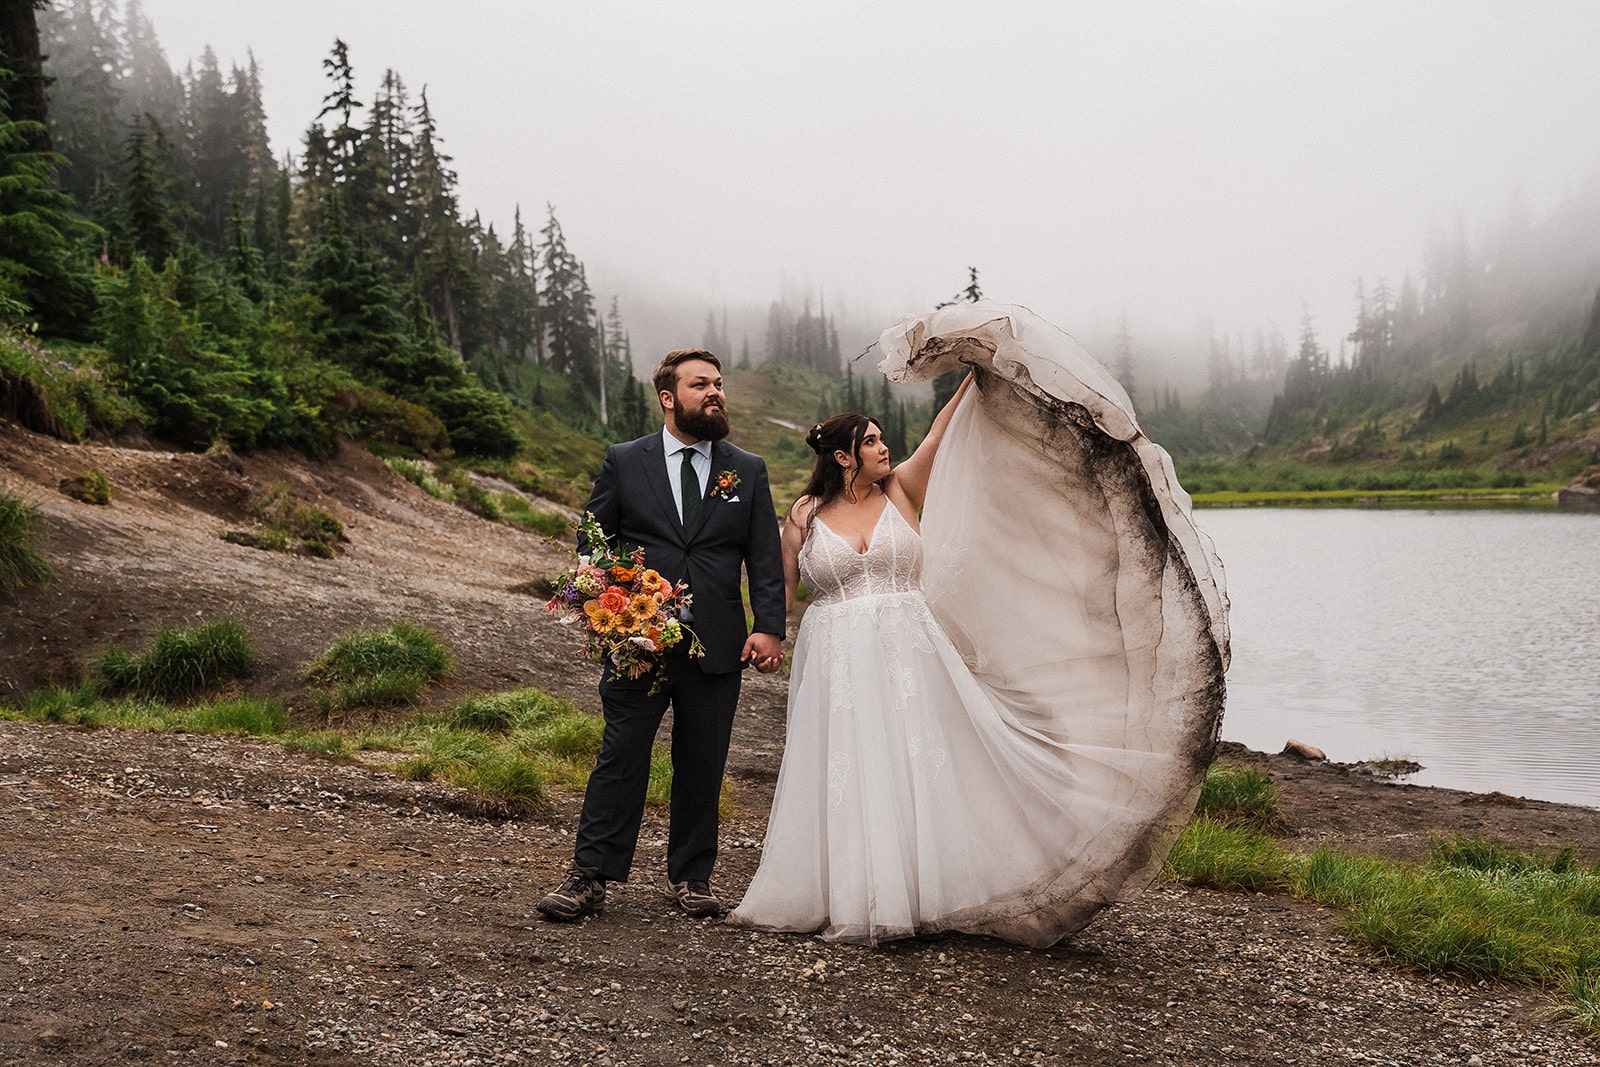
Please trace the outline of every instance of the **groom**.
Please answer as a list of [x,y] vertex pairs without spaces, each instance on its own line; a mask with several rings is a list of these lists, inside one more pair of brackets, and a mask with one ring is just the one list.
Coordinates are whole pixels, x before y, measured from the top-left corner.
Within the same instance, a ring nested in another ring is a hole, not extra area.
[[[652,378],[665,419],[662,431],[609,449],[587,506],[607,535],[626,548],[643,548],[646,565],[670,581],[687,581],[692,600],[688,623],[706,648],[704,657],[690,658],[687,640],[663,655],[658,670],[634,680],[605,668],[599,686],[605,723],[601,750],[588,784],[578,827],[574,863],[564,883],[538,901],[537,910],[547,921],[573,921],[602,908],[606,882],[628,879],[642,817],[653,741],[669,702],[674,712],[671,748],[673,770],[667,862],[668,892],[682,910],[693,916],[718,915],[722,907],[708,886],[717,851],[719,796],[744,664],[767,673],[778,668],[786,625],[784,579],[778,528],[764,460],[723,441],[729,431],[719,359],[709,351],[686,349],[667,353]],[[740,590],[741,568],[747,576],[755,632],[747,635]]]

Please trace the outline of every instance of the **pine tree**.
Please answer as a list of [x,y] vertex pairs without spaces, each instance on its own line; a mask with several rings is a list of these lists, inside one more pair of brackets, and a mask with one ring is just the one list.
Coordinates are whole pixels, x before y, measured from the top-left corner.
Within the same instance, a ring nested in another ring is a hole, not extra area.
[[49,77],[50,130],[52,147],[68,160],[59,172],[60,186],[80,203],[88,203],[99,190],[113,183],[119,157],[119,73],[121,68],[112,13],[103,5],[97,10],[91,0],[74,0],[45,10],[40,28],[45,38],[46,72]]
[[424,88],[416,112],[416,164],[411,202],[412,215],[417,221],[417,249],[414,261],[419,264],[430,303],[442,317],[450,347],[460,356],[463,351],[457,292],[469,274],[467,241],[459,218],[455,173],[447,166],[451,158],[440,151],[438,134]]
[[[140,0],[127,0],[124,11],[122,48],[124,71],[121,81],[120,128],[125,128],[147,115],[152,116],[163,129],[174,130],[179,128],[184,107],[184,92],[182,83],[169,64],[150,21],[144,14]],[[259,103],[259,80],[256,95]]]
[[70,196],[55,187],[54,174],[63,161],[59,155],[35,148],[43,139],[37,121],[12,119],[8,93],[13,77],[0,68],[0,316],[9,319],[32,316],[44,333],[83,337],[95,302],[88,271],[78,254],[78,243],[92,231],[77,213]]
[[184,208],[177,191],[177,180],[173,174],[173,148],[165,132],[151,115],[131,131],[125,143],[122,207],[117,219],[116,232],[120,239],[116,250],[118,262],[129,263],[135,255],[142,256],[151,264],[163,266],[168,258],[175,255],[182,240],[180,221]]
[[1135,399],[1136,394],[1135,375],[1135,358],[1133,340],[1126,311],[1122,314],[1115,342],[1116,376],[1131,400]]
[[499,293],[497,316],[501,322],[500,332],[509,358],[515,363],[536,362],[537,352],[535,341],[537,332],[538,294],[533,261],[534,250],[522,221],[519,205],[515,208],[513,238],[506,252],[506,276]]
[[0,4],[0,68],[8,72],[3,87],[9,101],[4,116],[18,124],[10,135],[21,139],[15,146],[37,152],[50,152],[53,148],[50,137],[47,77],[43,65],[41,36],[36,11],[48,7],[48,0],[10,0]]
[[329,154],[332,160],[334,185],[342,185],[352,178],[363,132],[355,125],[355,112],[366,105],[355,99],[354,76],[347,45],[336,37],[331,53],[322,63],[332,86],[322,102],[323,106],[316,117],[318,121],[331,114],[339,120],[328,132]]

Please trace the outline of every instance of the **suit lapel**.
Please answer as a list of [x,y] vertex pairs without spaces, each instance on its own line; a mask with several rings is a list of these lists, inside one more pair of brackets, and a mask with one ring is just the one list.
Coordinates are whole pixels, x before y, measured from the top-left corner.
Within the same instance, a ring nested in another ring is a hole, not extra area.
[[666,468],[662,438],[659,433],[645,440],[642,450],[645,478],[651,489],[660,508],[686,543],[687,541]]
[[694,530],[686,532],[686,542],[691,540],[703,528],[713,512],[723,502],[720,496],[712,495],[711,490],[715,487],[719,469],[725,469],[729,461],[729,449],[724,441],[713,442],[710,452],[710,464],[698,519]]

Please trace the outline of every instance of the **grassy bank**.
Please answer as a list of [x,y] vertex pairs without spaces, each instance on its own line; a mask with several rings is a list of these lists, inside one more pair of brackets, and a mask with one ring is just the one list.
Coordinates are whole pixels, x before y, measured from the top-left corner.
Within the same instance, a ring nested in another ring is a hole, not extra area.
[[1538,484],[1523,487],[1507,488],[1495,487],[1420,489],[1331,489],[1221,490],[1193,493],[1193,502],[1198,507],[1373,507],[1441,509],[1452,508],[1500,508],[1533,509],[1555,508],[1558,484]]
[[[498,816],[536,809],[548,801],[547,786],[583,790],[600,747],[604,721],[569,702],[533,688],[465,697],[438,711],[415,708],[423,692],[450,674],[453,653],[429,629],[408,623],[344,634],[302,668],[318,728],[297,722],[284,702],[248,694],[248,684],[257,659],[249,634],[235,622],[225,619],[181,629],[160,628],[147,649],[135,652],[114,645],[91,659],[82,683],[74,687],[53,686],[30,693],[14,704],[0,706],[0,718],[83,726],[257,737],[296,750],[379,765],[409,780],[444,782],[464,790],[469,807]],[[672,767],[667,748],[653,749],[647,803],[664,807],[670,798]],[[732,811],[733,793],[725,786],[722,807]]]
[[1477,837],[1435,838],[1429,858],[1421,864],[1395,863],[1321,847],[1309,852],[1287,847],[1271,835],[1281,824],[1275,790],[1265,773],[1253,767],[1221,762],[1209,771],[1198,809],[1168,858],[1167,874],[1185,882],[1224,890],[1283,893],[1343,910],[1345,929],[1352,939],[1385,959],[1414,970],[1534,987],[1552,997],[1555,1012],[1600,1038],[1600,863],[1585,865],[1572,847],[1537,854],[1504,847]]

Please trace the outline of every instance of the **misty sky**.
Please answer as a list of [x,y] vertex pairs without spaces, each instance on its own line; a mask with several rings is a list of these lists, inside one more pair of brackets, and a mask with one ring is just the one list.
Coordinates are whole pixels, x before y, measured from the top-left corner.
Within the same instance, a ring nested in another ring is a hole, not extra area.
[[1293,339],[1306,301],[1327,344],[1350,327],[1353,281],[1420,268],[1426,221],[1463,215],[1473,231],[1501,217],[1518,190],[1538,215],[1600,169],[1600,4],[1588,0],[1162,3],[639,2],[495,0],[143,0],[175,69],[210,43],[226,68],[252,48],[262,67],[273,148],[296,151],[328,88],[321,65],[336,36],[347,41],[366,103],[387,67],[398,70],[414,94],[424,86],[461,180],[461,200],[507,235],[516,202],[536,230],[551,202],[601,301],[681,301],[697,324],[713,304],[770,301],[783,283],[823,290],[831,309],[888,321],[952,295],[976,264],[988,295],[1027,305],[1071,331],[1094,335],[1126,309],[1137,335],[1192,328],[1207,317],[1236,335],[1274,321]]

